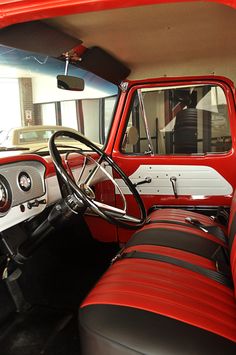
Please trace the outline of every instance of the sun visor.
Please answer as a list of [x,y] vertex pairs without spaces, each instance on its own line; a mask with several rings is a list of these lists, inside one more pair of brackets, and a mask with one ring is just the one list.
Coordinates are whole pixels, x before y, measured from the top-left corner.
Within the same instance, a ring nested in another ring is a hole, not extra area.
[[0,30],[0,44],[15,48],[47,55],[54,57],[59,57],[63,53],[77,46],[83,42],[78,39],[64,33],[55,28],[48,25],[40,21],[30,22],[22,23],[10,26],[6,28]]
[[117,59],[99,47],[94,46],[86,50],[81,56],[80,61],[75,64],[81,68],[91,72],[102,78],[111,82],[115,84],[120,84],[123,80],[127,78],[130,73],[130,69],[125,65]]

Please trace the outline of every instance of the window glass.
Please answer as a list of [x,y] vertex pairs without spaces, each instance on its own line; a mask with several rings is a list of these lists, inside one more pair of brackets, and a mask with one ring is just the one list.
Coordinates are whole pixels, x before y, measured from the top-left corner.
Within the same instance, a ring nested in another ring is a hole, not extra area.
[[99,133],[99,116],[100,112],[99,108],[100,104],[99,99],[93,99],[89,100],[83,100],[82,105],[83,112],[84,128],[84,132],[85,136],[90,137],[92,141],[101,143],[100,142]]
[[121,148],[124,153],[148,154],[153,152],[155,154],[194,154],[217,153],[226,152],[230,150],[232,146],[226,98],[224,92],[221,87],[212,85],[198,85],[194,86],[159,88],[154,88],[138,90],[133,97],[130,113]]
[[19,83],[17,79],[11,78],[0,78],[0,108],[1,126],[1,130],[7,130],[12,127],[17,127],[21,125],[21,115],[22,113],[24,116],[24,112],[21,113],[20,100],[20,96]]
[[77,116],[76,106],[76,102],[74,101],[63,101],[65,102],[61,102],[61,116],[62,124],[63,126],[67,126],[76,129],[78,129]]
[[56,116],[55,103],[48,103],[46,104],[42,104],[42,123],[45,125],[56,125]]

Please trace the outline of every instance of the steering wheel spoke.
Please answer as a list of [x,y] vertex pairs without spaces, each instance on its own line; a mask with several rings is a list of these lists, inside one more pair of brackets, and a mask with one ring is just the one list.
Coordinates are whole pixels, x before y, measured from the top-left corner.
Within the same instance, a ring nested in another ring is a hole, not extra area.
[[105,204],[98,201],[93,201],[96,206],[95,210],[92,207],[92,211],[96,213],[94,214],[97,214],[97,210],[96,208],[99,208],[99,210],[114,218],[116,218],[120,220],[121,221],[123,221],[135,223],[139,223],[141,222],[140,219],[137,218],[126,214],[126,210],[121,209]]
[[84,159],[82,167],[78,178],[77,179],[77,184],[79,184],[84,173],[85,169],[87,165],[88,159],[87,155],[84,155]]
[[113,216],[122,217],[126,214],[126,210],[124,209],[120,209],[116,207],[106,204],[103,203],[98,201],[93,201],[96,206],[103,211],[108,213]]

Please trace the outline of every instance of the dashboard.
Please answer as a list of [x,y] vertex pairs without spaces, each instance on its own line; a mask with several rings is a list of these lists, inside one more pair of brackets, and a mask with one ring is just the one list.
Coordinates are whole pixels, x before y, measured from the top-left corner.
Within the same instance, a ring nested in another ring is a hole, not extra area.
[[[8,256],[16,262],[20,264],[24,263],[44,241],[50,233],[70,218],[74,212],[66,204],[62,194],[66,193],[66,186],[58,179],[51,156],[42,157],[35,154],[22,154],[18,155],[6,153],[0,155],[0,255]],[[62,161],[67,171],[71,173],[77,183],[85,181],[90,173],[96,170],[90,182],[95,189],[96,196],[99,201],[106,203],[112,198],[111,204],[113,202],[114,192],[107,183],[108,178],[101,169],[97,170],[97,163],[93,160],[97,160],[97,153],[90,154],[92,160],[86,158],[82,155],[71,151],[70,156],[62,154]],[[116,239],[116,231],[114,226],[107,226],[107,222],[91,215],[91,211],[85,211],[85,219],[91,232],[98,239],[104,241]],[[102,162],[103,169],[107,170],[112,175],[112,169],[104,162]],[[101,185],[106,187],[103,192]]]
[[45,180],[46,167],[42,162],[35,160],[27,160],[27,157],[26,160],[9,162],[5,164],[0,165],[0,232],[31,217],[43,211],[47,204],[47,194]]
[[[37,155],[25,154],[26,155],[12,156],[0,158],[0,232],[4,231],[43,212],[45,208],[56,203],[61,197],[61,192],[55,171],[54,166],[50,157],[41,157]],[[71,170],[76,181],[81,175],[81,171],[83,164],[83,157],[78,158],[78,154],[70,154]],[[87,175],[95,166],[91,161],[83,170],[83,174]],[[96,183],[102,180],[102,173],[99,171],[94,178],[93,182]]]

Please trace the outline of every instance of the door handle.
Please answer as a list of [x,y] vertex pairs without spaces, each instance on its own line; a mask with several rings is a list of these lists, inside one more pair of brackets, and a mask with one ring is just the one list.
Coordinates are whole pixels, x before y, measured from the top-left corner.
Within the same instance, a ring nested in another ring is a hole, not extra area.
[[177,189],[177,178],[175,176],[171,176],[173,177],[170,177],[170,183],[171,181],[173,191],[175,198],[178,198]]

